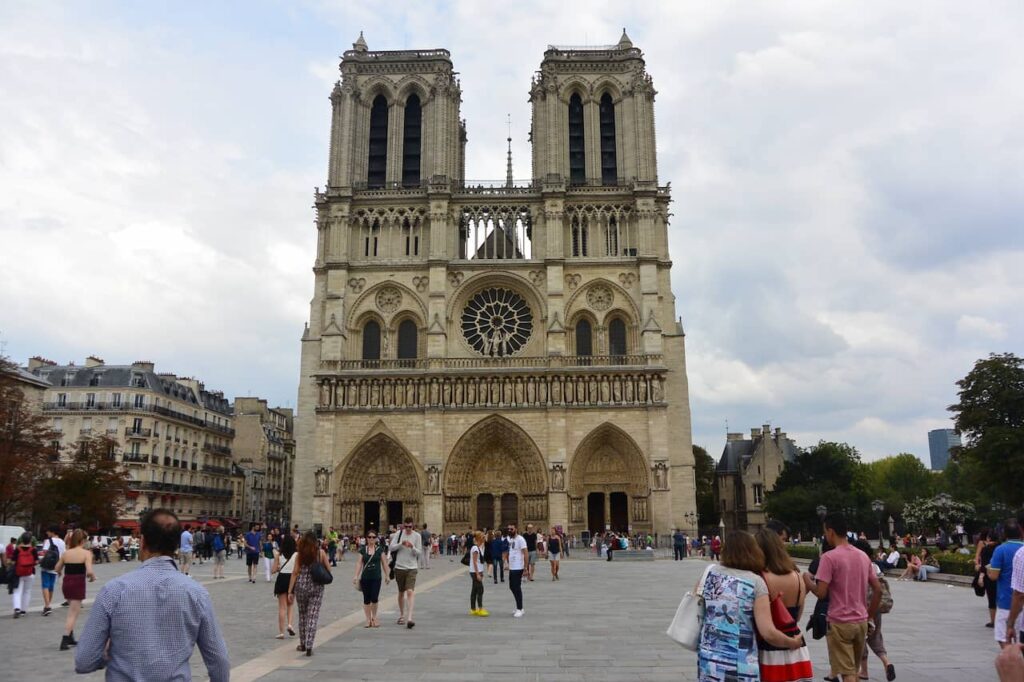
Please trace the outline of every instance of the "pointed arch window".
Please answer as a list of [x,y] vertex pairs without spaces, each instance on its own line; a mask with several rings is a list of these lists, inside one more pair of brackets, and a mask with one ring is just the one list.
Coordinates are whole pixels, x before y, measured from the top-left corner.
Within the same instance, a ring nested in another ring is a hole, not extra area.
[[577,185],[586,184],[585,153],[584,114],[582,99],[578,93],[574,93],[569,100],[568,109],[568,131],[569,153],[570,184]]
[[572,255],[577,257],[588,255],[588,227],[585,219],[573,218],[571,225],[572,251]]
[[397,358],[405,360],[412,360],[416,358],[418,353],[418,333],[416,324],[413,320],[407,319],[400,323],[398,329]]
[[370,188],[382,188],[385,183],[386,175],[388,124],[388,104],[383,95],[378,95],[373,101],[370,113],[370,120],[367,185]]
[[600,98],[599,109],[600,145],[601,153],[601,176],[603,185],[617,185],[617,178],[616,144],[615,127],[615,114],[614,105],[611,95],[607,92]]
[[609,355],[616,357],[621,357],[627,355],[627,350],[626,327],[624,321],[620,318],[614,318],[609,325]]
[[576,356],[581,357],[589,357],[593,355],[593,349],[592,328],[588,319],[580,319],[577,323],[575,329],[575,334]]
[[381,328],[379,324],[376,320],[369,320],[364,324],[362,335],[362,360],[379,360],[381,356]]
[[404,187],[419,187],[421,175],[420,176],[422,114],[421,103],[417,94],[413,94],[408,97],[405,107],[403,138],[403,157],[402,182]]

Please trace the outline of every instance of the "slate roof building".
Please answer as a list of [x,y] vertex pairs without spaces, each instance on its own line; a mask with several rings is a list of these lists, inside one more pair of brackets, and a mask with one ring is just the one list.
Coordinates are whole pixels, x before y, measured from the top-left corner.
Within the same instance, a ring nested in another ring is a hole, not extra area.
[[117,452],[126,466],[133,483],[125,499],[121,500],[121,527],[135,529],[140,512],[163,506],[174,510],[183,521],[238,519],[241,510],[234,494],[235,480],[243,475],[232,469],[232,441],[235,435],[231,405],[221,392],[207,390],[201,381],[157,372],[152,362],[135,362],[129,365],[108,365],[95,356],[87,358],[84,366],[58,364],[38,357],[30,359],[27,372],[48,383],[41,406],[43,413],[51,418],[51,427],[61,434],[57,447],[65,460],[83,438],[104,434],[118,442]]
[[728,433],[724,449],[716,469],[716,498],[726,531],[737,529],[755,531],[764,526],[768,519],[763,510],[765,495],[772,490],[786,463],[793,461],[798,451],[794,442],[777,427],[773,433],[769,425],[765,424],[760,429],[752,427],[749,439],[745,439],[742,433]]

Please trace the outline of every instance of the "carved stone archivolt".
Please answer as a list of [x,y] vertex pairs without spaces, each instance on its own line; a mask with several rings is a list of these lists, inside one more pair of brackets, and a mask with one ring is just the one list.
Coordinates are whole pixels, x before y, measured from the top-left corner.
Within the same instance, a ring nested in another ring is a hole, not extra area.
[[445,470],[444,491],[447,496],[474,495],[480,492],[488,492],[496,494],[515,493],[522,495],[543,494],[547,492],[547,476],[543,459],[536,445],[523,430],[504,417],[494,415],[487,418],[470,428],[454,448]]
[[354,523],[361,521],[363,501],[398,500],[403,502],[405,513],[411,514],[409,504],[419,505],[422,497],[419,475],[411,455],[392,438],[384,434],[377,434],[361,444],[346,464],[340,480],[339,495],[342,505],[353,505],[359,518]]
[[585,498],[588,493],[624,491],[631,497],[647,497],[651,489],[645,457],[638,447],[624,431],[610,424],[605,424],[592,431],[578,446],[570,466],[570,493],[572,497]]
[[521,409],[555,406],[574,408],[598,406],[664,406],[664,373],[658,370],[642,372],[615,373],[607,372],[553,374],[549,373],[523,374],[513,376],[491,375],[458,376],[450,373],[401,377],[385,377],[345,376],[320,378],[319,386],[319,410],[423,409],[427,408],[466,409],[490,408]]

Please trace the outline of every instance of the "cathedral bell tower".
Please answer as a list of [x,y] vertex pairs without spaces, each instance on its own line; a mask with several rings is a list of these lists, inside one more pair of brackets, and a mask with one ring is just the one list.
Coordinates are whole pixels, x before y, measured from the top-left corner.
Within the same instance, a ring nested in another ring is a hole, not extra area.
[[624,33],[618,44],[601,47],[549,47],[531,87],[533,178],[517,185],[510,176],[492,185],[465,180],[465,124],[460,118],[461,90],[447,49],[370,51],[362,35],[341,58],[341,78],[331,93],[332,117],[327,187],[315,193],[317,248],[309,323],[304,331],[296,428],[294,520],[304,527],[331,526],[348,533],[378,532],[406,517],[442,533],[528,524],[578,535],[606,531],[668,533],[696,515],[683,330],[676,320],[668,250],[669,188],[657,185],[652,82],[640,51]]

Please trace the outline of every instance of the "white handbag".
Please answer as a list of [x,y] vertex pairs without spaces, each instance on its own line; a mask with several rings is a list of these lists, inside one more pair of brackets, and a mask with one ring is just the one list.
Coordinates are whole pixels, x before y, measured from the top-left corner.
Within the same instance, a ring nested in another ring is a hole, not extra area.
[[696,594],[688,591],[683,597],[671,622],[666,632],[671,639],[690,651],[697,651],[699,647],[705,607],[703,593],[705,582],[713,564],[709,564],[702,575]]

